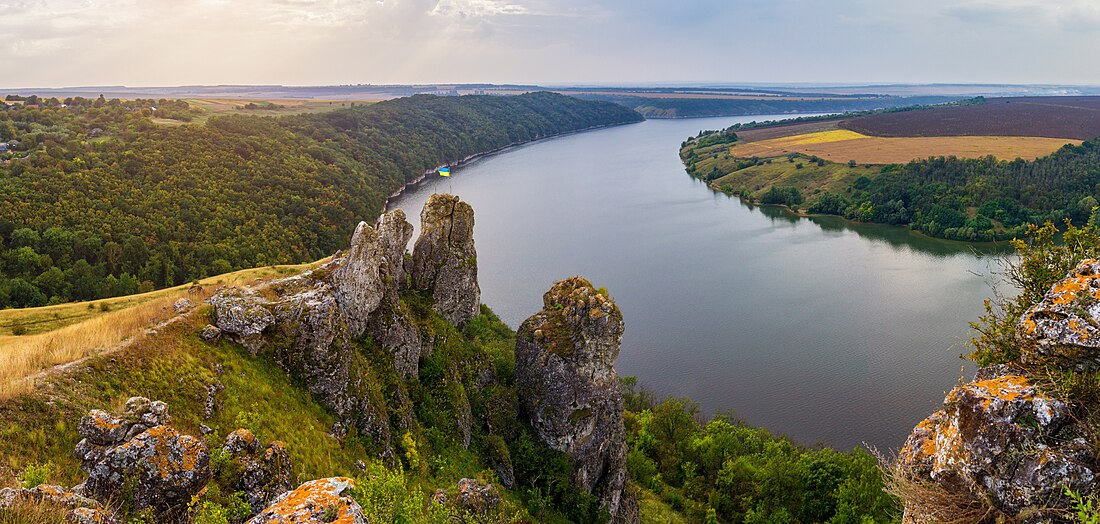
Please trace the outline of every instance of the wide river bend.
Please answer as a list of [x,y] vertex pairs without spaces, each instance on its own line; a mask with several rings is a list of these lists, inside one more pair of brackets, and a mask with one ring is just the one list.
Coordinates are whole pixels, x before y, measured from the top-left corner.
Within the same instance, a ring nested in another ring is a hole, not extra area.
[[679,143],[702,129],[717,129],[741,122],[794,115],[651,121],[545,140],[476,160],[447,178],[433,177],[397,198],[390,206],[404,209],[418,226],[418,212],[431,192],[454,192],[474,207],[481,297],[513,328],[541,307],[541,296],[555,280],[579,274],[608,289],[623,311],[627,328],[617,366],[621,375],[633,375],[661,395],[686,395],[696,399],[705,414],[730,408],[747,422],[789,435],[804,444],[820,443],[848,450],[863,443],[883,449],[897,449],[913,426],[939,406],[945,393],[963,374],[967,322],[977,318],[989,291],[991,257],[978,255],[970,246],[926,238],[899,228],[795,217],[780,209],[751,207],[714,191],[687,175],[678,157]]

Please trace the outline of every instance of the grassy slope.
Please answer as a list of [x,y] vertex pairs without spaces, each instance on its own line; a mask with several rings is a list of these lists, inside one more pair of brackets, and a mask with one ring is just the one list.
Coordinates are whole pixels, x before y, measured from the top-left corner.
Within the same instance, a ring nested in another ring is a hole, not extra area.
[[[371,441],[351,435],[341,443],[328,434],[336,418],[289,377],[268,355],[257,355],[224,340],[211,344],[198,339],[199,330],[210,321],[210,306],[202,306],[154,334],[137,337],[134,343],[111,354],[91,357],[78,366],[49,374],[34,391],[0,400],[0,486],[16,485],[18,473],[31,464],[53,463],[49,482],[73,486],[85,478],[71,452],[79,439],[76,425],[90,408],[120,412],[127,398],[138,395],[168,402],[174,425],[186,434],[200,435],[199,423],[213,428],[218,442],[237,427],[249,427],[262,441],[283,440],[287,445],[298,481],[336,475],[359,476],[356,461],[363,460],[371,467],[379,467]],[[403,299],[418,323],[434,340],[433,356],[424,362],[420,378],[401,384],[390,364],[392,357],[369,339],[357,341],[358,358],[370,365],[369,380],[389,402],[399,386],[408,391],[419,421],[404,434],[395,428],[394,440],[397,453],[404,458],[403,472],[396,473],[413,493],[431,494],[435,489],[451,487],[462,477],[484,478],[498,484],[495,474],[485,460],[484,443],[476,438],[468,451],[457,444],[451,411],[454,390],[463,386],[442,376],[443,388],[426,375],[428,368],[445,369],[452,365],[467,366],[476,361],[491,360],[499,375],[509,376],[513,360],[514,332],[483,306],[483,314],[471,321],[464,334],[431,312],[430,300],[408,293]],[[226,389],[217,395],[218,407],[211,419],[202,419],[208,385],[219,381]],[[517,491],[503,491],[506,501],[524,515],[523,502]],[[655,515],[668,515],[672,511],[651,496],[647,511]],[[414,440],[420,459],[411,464],[405,439]],[[551,509],[540,515],[544,522],[568,522]],[[468,390],[471,397],[488,398],[483,391]],[[155,300],[145,295],[135,299]]]
[[[805,199],[803,206],[808,206],[823,192],[845,193],[850,192],[852,183],[861,176],[873,176],[879,173],[881,166],[870,166],[858,165],[854,168],[844,164],[825,162],[822,167],[804,157],[797,158],[794,162],[788,162],[786,157],[774,158],[770,162],[737,170],[738,162],[743,160],[729,155],[729,144],[720,144],[695,150],[697,157],[697,173],[704,176],[715,168],[726,174],[710,182],[711,187],[729,193],[737,193],[750,198],[757,199],[772,186],[790,186],[798,188]],[[691,144],[683,152],[692,149]]]
[[[25,331],[25,336],[47,332],[66,326],[97,318],[111,311],[128,308],[162,298],[177,298],[187,296],[187,290],[191,287],[191,283],[146,293],[84,302],[75,302],[43,307],[0,310],[0,352],[6,343],[11,341],[12,329],[20,325]],[[326,259],[314,263],[297,265],[268,266],[238,271],[215,276],[200,280],[199,284],[204,287],[231,286],[247,283],[255,280],[290,275],[304,270],[314,265],[323,263]]]

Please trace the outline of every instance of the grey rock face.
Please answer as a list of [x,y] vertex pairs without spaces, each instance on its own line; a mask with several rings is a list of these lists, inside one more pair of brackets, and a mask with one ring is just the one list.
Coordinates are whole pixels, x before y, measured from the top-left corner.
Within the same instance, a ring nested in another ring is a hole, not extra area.
[[380,307],[371,317],[368,330],[379,344],[393,354],[395,368],[402,378],[409,379],[417,376],[420,358],[428,355],[431,347],[423,341],[421,333],[412,322],[396,296],[387,296]]
[[364,222],[360,222],[354,233],[347,253],[341,260],[335,261],[332,273],[332,288],[341,308],[345,314],[348,328],[352,337],[358,337],[365,332],[369,315],[376,310],[381,302],[384,291],[379,270],[382,256],[378,233],[370,226]]
[[377,226],[379,237],[379,252],[381,256],[379,263],[379,272],[384,286],[388,291],[402,289],[406,287],[407,274],[405,268],[405,254],[414,229],[412,224],[408,222],[405,213],[399,209],[384,214],[380,217]]
[[168,424],[167,405],[140,397],[134,397],[127,401],[125,414],[121,417],[114,417],[100,410],[93,410],[81,420],[78,431],[83,438],[76,447],[75,456],[82,461],[82,467],[89,475],[83,486],[83,494],[102,502],[116,502],[127,496],[135,509],[151,508],[159,514],[186,505],[210,478],[209,457],[206,446],[200,439],[182,434]]
[[275,322],[275,318],[265,305],[265,301],[252,289],[231,288],[220,292],[210,298],[210,302],[214,307],[214,325],[224,334],[254,352],[258,351],[263,343],[262,332]]
[[576,486],[597,496],[602,506],[620,521],[619,513],[625,494],[626,471],[625,466],[626,449],[621,385],[613,364],[619,352],[624,326],[622,316],[616,305],[580,276],[557,282],[544,296],[544,309],[522,323],[517,335],[515,375],[521,404],[543,443],[554,449],[569,454],[574,462],[572,480]]
[[435,309],[446,319],[455,325],[461,325],[479,313],[480,291],[477,280],[477,262],[473,236],[474,217],[472,208],[467,203],[461,202],[457,196],[445,194],[435,194],[430,197],[421,214],[421,233],[414,246],[411,272],[414,288],[431,292],[435,300]]
[[233,474],[240,474],[234,478],[234,487],[239,491],[243,492],[254,513],[259,513],[271,503],[278,496],[294,488],[292,466],[285,444],[279,441],[272,442],[266,448],[262,446],[253,434],[247,429],[239,429],[227,436],[223,449],[229,456],[234,468]]
[[[1090,491],[1097,479],[1098,465],[1087,441],[1078,435],[1089,435],[1089,429],[1078,427],[1080,408],[1073,399],[1057,398],[1044,385],[1049,383],[1049,371],[1093,368],[1100,359],[1100,347],[1090,337],[1100,334],[1094,324],[1097,318],[1093,301],[1100,290],[1100,262],[1086,259],[1021,317],[1017,331],[1023,365],[1004,364],[979,370],[974,381],[954,388],[945,398],[944,408],[916,426],[898,456],[897,473],[918,483],[926,483],[971,500],[1022,523],[1065,522],[1070,501],[1062,493],[1067,487],[1082,493]],[[905,522],[922,524],[944,520],[940,509],[915,500],[906,502]],[[1030,376],[1029,369],[1043,370],[1039,377]]]

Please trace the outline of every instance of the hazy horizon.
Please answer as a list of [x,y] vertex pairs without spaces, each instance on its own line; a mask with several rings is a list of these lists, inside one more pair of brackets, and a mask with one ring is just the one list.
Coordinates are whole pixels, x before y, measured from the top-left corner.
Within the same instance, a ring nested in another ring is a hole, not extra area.
[[814,2],[807,0],[700,0],[680,2],[661,0],[242,0],[11,0],[0,4],[0,36],[7,44],[0,61],[8,87],[235,85],[297,85],[481,83],[511,84],[756,83],[812,82],[854,84],[887,83],[1100,84],[1100,72],[1082,67],[1082,58],[1100,52],[1100,6],[1089,0],[1052,3],[1035,0],[929,0],[918,5],[899,1],[841,0]]

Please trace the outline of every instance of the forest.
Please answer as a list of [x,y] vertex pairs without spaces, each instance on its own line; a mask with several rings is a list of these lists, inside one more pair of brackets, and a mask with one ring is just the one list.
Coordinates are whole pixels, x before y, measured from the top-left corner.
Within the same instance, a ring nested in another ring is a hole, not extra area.
[[[806,448],[766,430],[745,424],[731,411],[717,413],[708,419],[701,416],[699,407],[692,399],[670,397],[659,401],[653,392],[640,385],[635,377],[624,377],[625,424],[628,437],[627,469],[632,480],[659,500],[663,505],[651,509],[651,522],[677,522],[680,515],[688,522],[761,524],[768,523],[805,523],[870,524],[898,522],[901,509],[896,499],[884,491],[883,477],[875,457],[860,447],[847,454],[828,448]],[[664,507],[679,515],[674,516],[660,512]]]
[[932,236],[956,240],[987,241],[1025,237],[1028,224],[1057,223],[1067,219],[1076,224],[1084,224],[1098,203],[1095,195],[1100,188],[1100,140],[1093,139],[1078,146],[1068,145],[1052,155],[1031,161],[1020,160],[1004,161],[993,158],[969,159],[939,157],[884,167],[878,176],[857,178],[846,194],[826,193],[807,208],[812,213],[836,214],[863,221],[904,225]]
[[0,141],[10,150],[0,154],[0,307],[26,307],[123,295],[181,284],[203,277],[249,267],[319,260],[344,244],[358,220],[373,221],[389,195],[425,172],[476,154],[540,138],[592,127],[637,122],[643,117],[622,106],[541,92],[518,96],[440,97],[421,95],[324,113],[276,118],[246,115],[211,117],[205,124],[187,123],[202,113],[182,101],[17,97],[0,110]]

